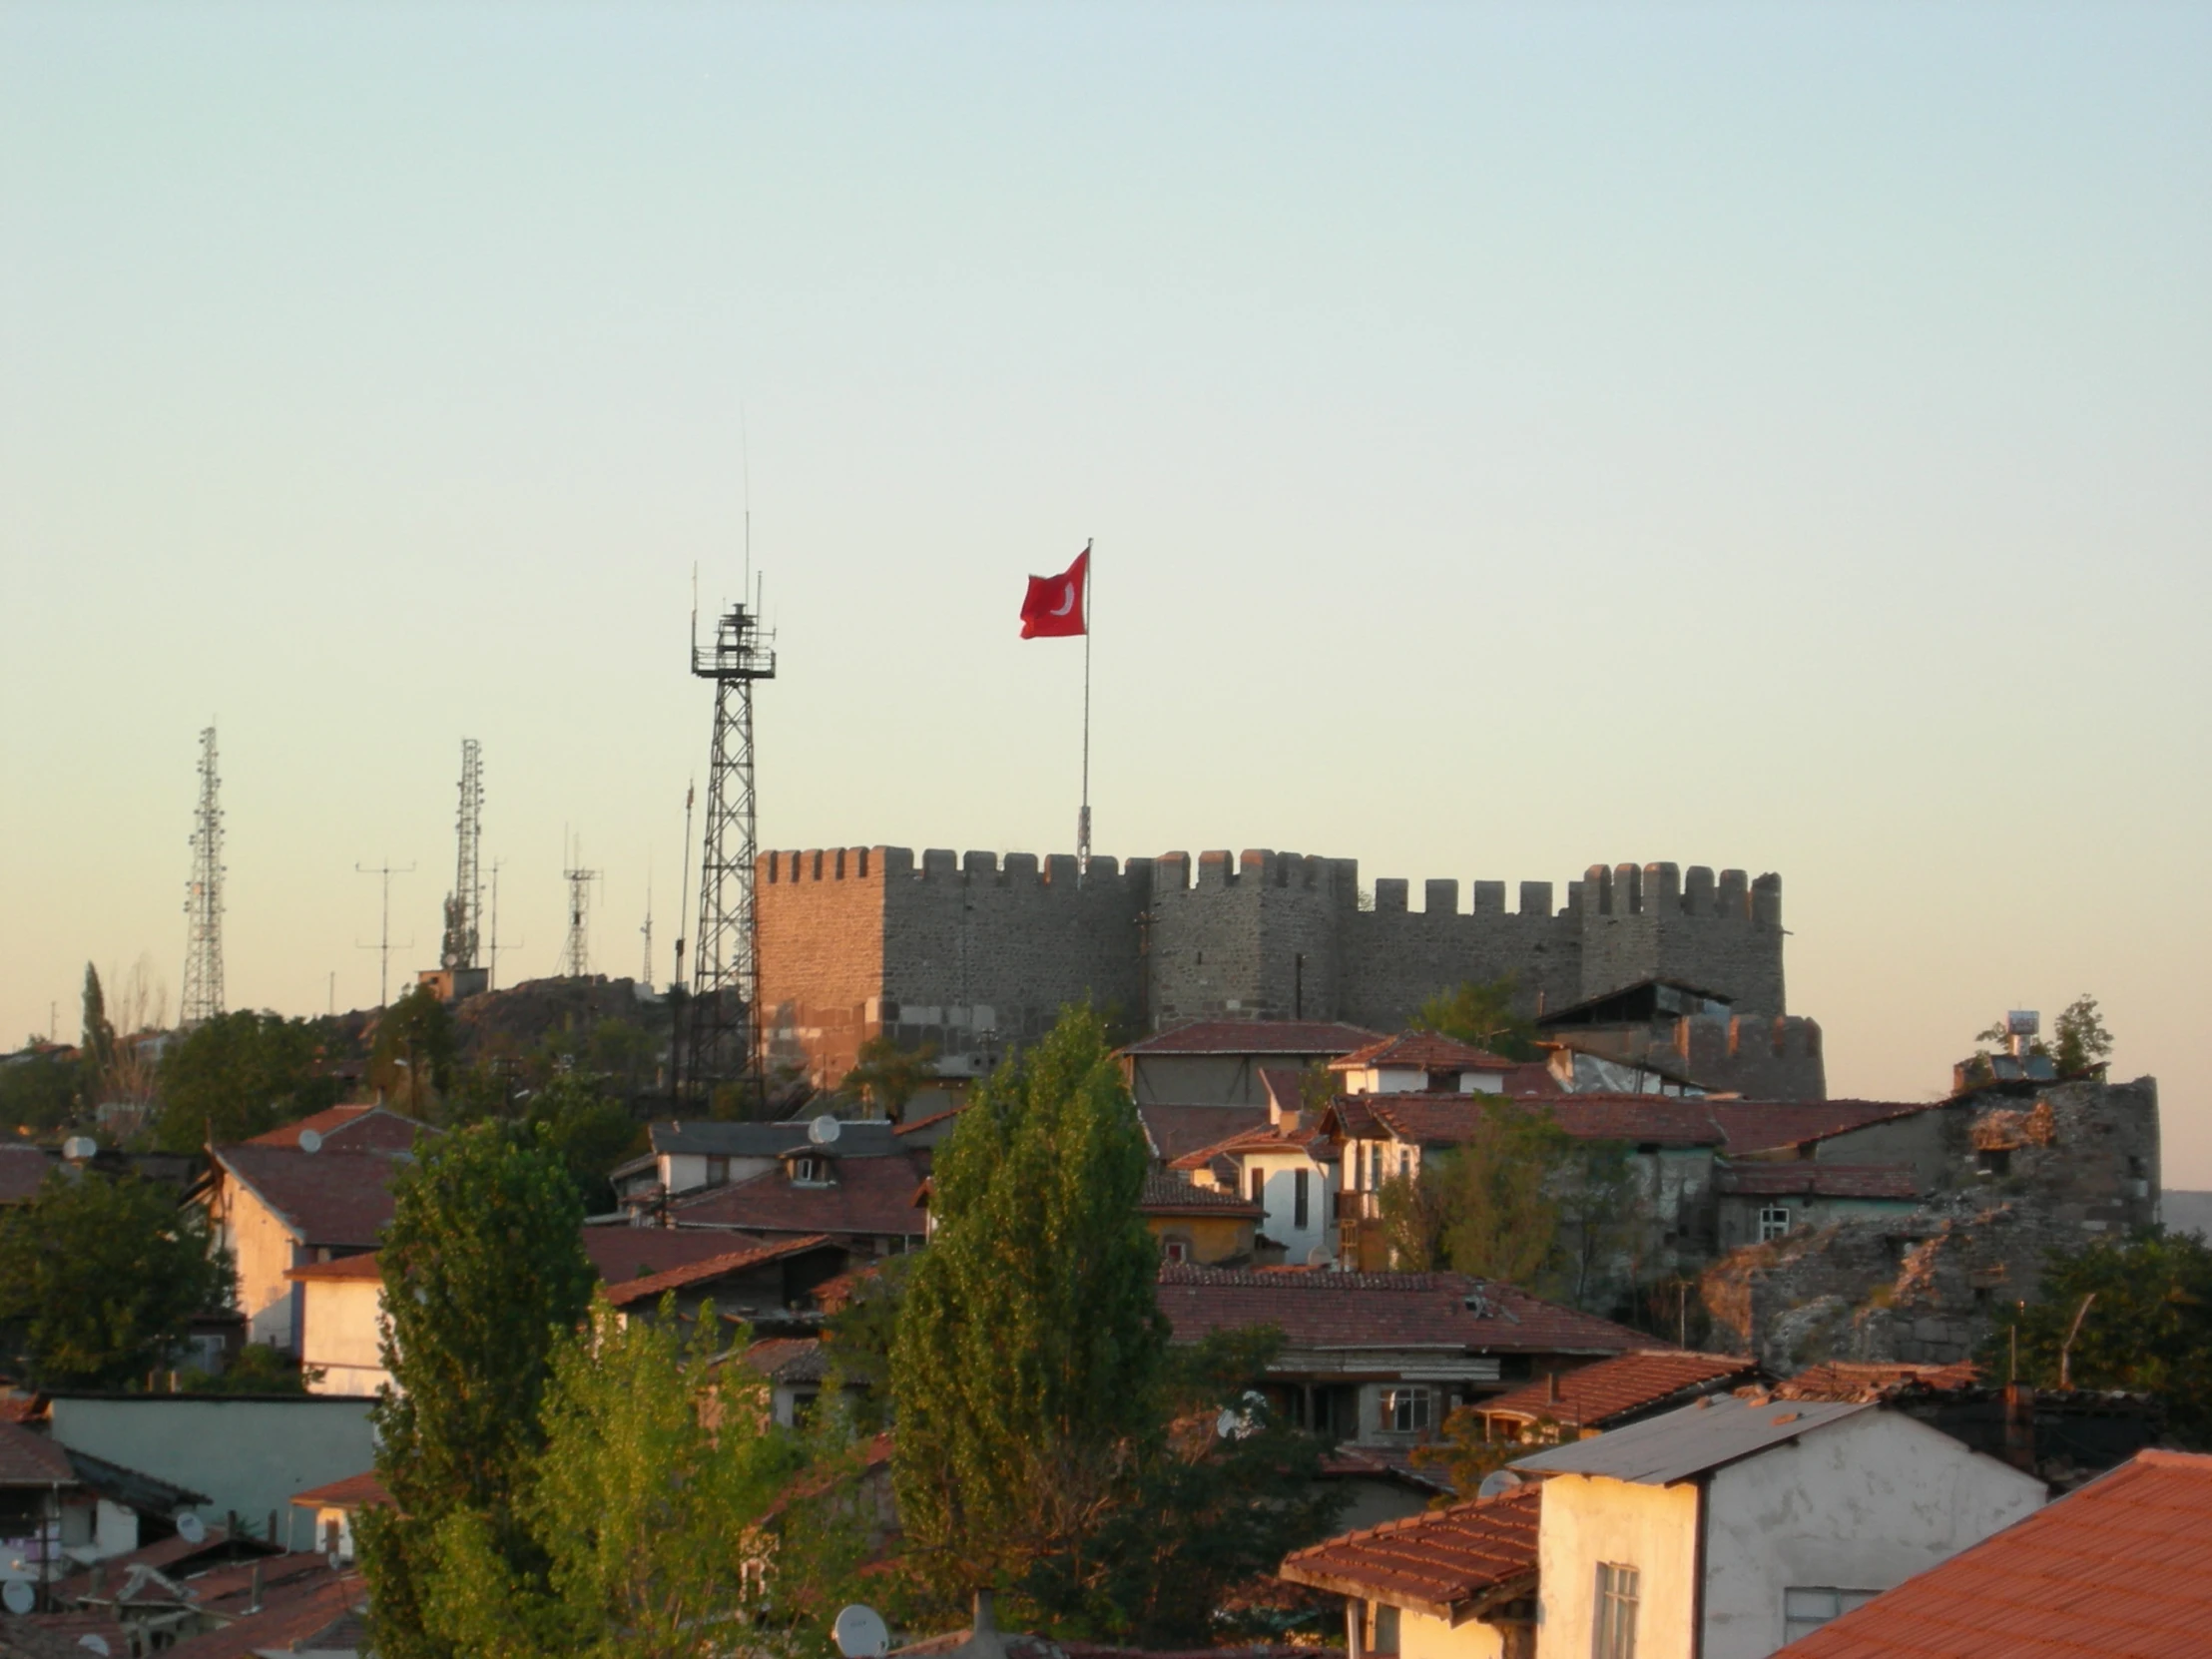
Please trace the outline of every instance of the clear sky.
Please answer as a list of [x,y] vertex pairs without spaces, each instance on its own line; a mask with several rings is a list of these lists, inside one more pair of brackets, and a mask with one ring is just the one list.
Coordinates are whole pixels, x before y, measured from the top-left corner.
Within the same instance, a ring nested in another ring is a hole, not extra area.
[[1071,849],[1081,648],[1015,638],[1022,581],[1097,539],[1094,795],[1101,852],[1268,845],[1361,858],[1364,875],[1569,879],[1591,861],[1674,859],[1784,873],[1792,1008],[1824,1022],[1834,1092],[1924,1098],[2000,1009],[2102,997],[2124,1074],[2161,1078],[2169,1184],[2212,1186],[2206,830],[2212,577],[2212,7],[2113,5],[1381,6],[7,5],[0,26],[0,1032],[74,1028],[84,961],[180,980],[197,730],[219,723],[229,816],[229,999],[303,1013],[376,996],[377,883],[353,867],[392,859],[398,972],[434,961],[462,736],[485,744],[487,854],[501,857],[502,980],[552,971],[563,935],[563,827],[601,869],[594,965],[635,974],[650,876],[661,977],[675,928],[685,787],[705,761],[710,699],[684,672],[693,565],[709,608],[742,585],[744,464],[783,674],[761,699],[763,841]]

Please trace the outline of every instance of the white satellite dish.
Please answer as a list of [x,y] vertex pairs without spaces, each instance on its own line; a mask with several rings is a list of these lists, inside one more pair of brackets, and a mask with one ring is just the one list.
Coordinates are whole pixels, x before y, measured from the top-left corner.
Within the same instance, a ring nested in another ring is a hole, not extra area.
[[189,1544],[196,1544],[205,1540],[206,1534],[206,1525],[196,1513],[186,1511],[178,1515],[175,1522],[177,1534]]
[[810,1141],[817,1145],[827,1146],[837,1142],[841,1132],[841,1125],[833,1115],[825,1114],[815,1118],[810,1124],[808,1133]]
[[91,1137],[78,1135],[66,1138],[62,1146],[63,1156],[73,1162],[82,1162],[94,1158],[99,1150],[97,1141]]
[[301,1130],[297,1140],[298,1147],[304,1153],[312,1154],[318,1152],[322,1147],[323,1139],[320,1133],[310,1128]]
[[888,1652],[889,1636],[884,1621],[876,1611],[864,1604],[851,1604],[841,1609],[834,1621],[832,1631],[834,1643],[845,1659],[880,1659]]
[[36,1591],[33,1584],[24,1580],[17,1579],[8,1581],[0,1591],[0,1600],[11,1613],[28,1614],[36,1604]]
[[105,1638],[95,1633],[87,1633],[78,1639],[78,1646],[103,1659],[107,1659],[112,1651],[109,1644]]

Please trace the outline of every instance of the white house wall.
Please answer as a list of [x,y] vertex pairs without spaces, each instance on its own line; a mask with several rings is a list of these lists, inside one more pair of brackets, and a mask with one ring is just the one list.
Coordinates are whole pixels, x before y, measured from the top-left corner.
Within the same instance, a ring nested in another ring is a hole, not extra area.
[[1713,1473],[1709,1492],[1704,1659],[1762,1659],[1784,1645],[1784,1591],[1790,1587],[1886,1590],[2037,1510],[2046,1495],[2043,1483],[1913,1419],[1888,1411],[1866,1411]]
[[1575,1474],[1558,1474],[1544,1480],[1539,1531],[1539,1602],[1537,1659],[1591,1659],[1597,1570],[1601,1563],[1636,1568],[1640,1600],[1635,1629],[1635,1659],[1693,1659],[1698,1491],[1694,1485],[1650,1486]]
[[1503,1633],[1498,1627],[1472,1619],[1455,1626],[1445,1621],[1407,1608],[1399,1611],[1399,1659],[1503,1659]]

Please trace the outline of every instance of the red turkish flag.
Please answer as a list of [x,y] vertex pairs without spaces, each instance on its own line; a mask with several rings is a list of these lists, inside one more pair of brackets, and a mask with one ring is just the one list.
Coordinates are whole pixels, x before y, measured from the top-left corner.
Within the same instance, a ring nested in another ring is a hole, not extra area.
[[1087,567],[1089,555],[1088,547],[1061,576],[1030,576],[1021,611],[1022,638],[1078,636],[1087,633]]

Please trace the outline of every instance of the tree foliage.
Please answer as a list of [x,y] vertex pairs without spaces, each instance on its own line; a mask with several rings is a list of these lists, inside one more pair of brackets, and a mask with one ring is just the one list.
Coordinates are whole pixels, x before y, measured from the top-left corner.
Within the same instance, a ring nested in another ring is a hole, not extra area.
[[413,1116],[428,1119],[451,1084],[458,1042],[451,1013],[431,985],[418,984],[379,1013],[369,1059],[369,1079],[389,1106]]
[[80,1047],[89,1078],[96,1080],[104,1077],[114,1062],[117,1032],[107,1015],[104,989],[96,969],[89,961],[86,965],[82,997],[82,1031]]
[[557,1154],[592,1214],[605,1213],[614,1203],[608,1174],[635,1149],[641,1149],[645,1132],[621,1103],[608,1097],[591,1077],[567,1071],[527,1096],[524,1121],[539,1133],[542,1142]]
[[1518,975],[1508,973],[1490,981],[1464,981],[1451,991],[1438,993],[1423,1002],[1411,1021],[1414,1028],[1433,1031],[1510,1059],[1527,1060],[1539,1057],[1534,1023],[1513,1010]]
[[762,1610],[762,1581],[747,1568],[763,1551],[758,1525],[798,1465],[795,1442],[768,1423],[763,1387],[741,1372],[711,1373],[715,1321],[704,1321],[687,1345],[672,1318],[625,1322],[601,1299],[584,1329],[559,1343],[539,1417],[544,1442],[518,1486],[514,1512],[541,1569],[517,1575],[490,1519],[476,1510],[458,1510],[440,1523],[427,1603],[431,1629],[452,1652],[514,1659],[577,1655],[608,1659],[713,1659],[730,1651],[731,1622],[740,1614]]
[[2104,1025],[2095,998],[2084,992],[2056,1017],[2053,1029],[2052,1056],[2055,1068],[2062,1078],[2083,1077],[2099,1069],[2109,1060],[2113,1046],[2111,1035]]
[[956,1606],[974,1588],[1015,1586],[1050,1559],[1067,1579],[1087,1587],[1104,1565],[1094,1555],[1099,1526],[1160,1431],[1155,1394],[1167,1340],[1154,1289],[1158,1253],[1137,1211],[1148,1161],[1141,1128],[1094,1014],[1086,1007],[1068,1010],[1045,1040],[978,1088],[933,1164],[935,1238],[912,1272],[893,1354],[898,1429],[894,1474],[902,1525],[920,1575]]
[[31,1054],[0,1065],[0,1126],[16,1128],[20,1133],[45,1134],[65,1126],[83,1113],[82,1064],[62,1056],[68,1051],[34,1045]]
[[2097,1240],[2076,1251],[2052,1253],[2041,1277],[2038,1299],[1988,1341],[1981,1358],[1992,1377],[2007,1376],[2016,1329],[2019,1381],[2044,1388],[2058,1384],[2069,1333],[2080,1318],[2064,1367],[2074,1387],[2136,1389],[2157,1395],[2167,1408],[2169,1430],[2183,1445],[2212,1450],[2212,1247],[2197,1235],[2152,1231],[2123,1240]]
[[867,1116],[899,1121],[908,1102],[918,1090],[936,1080],[934,1045],[925,1045],[916,1051],[901,1050],[891,1038],[880,1036],[863,1041],[857,1052],[857,1064],[846,1072],[838,1092],[861,1103]]
[[1559,1222],[1559,1203],[1550,1190],[1550,1178],[1573,1144],[1546,1111],[1519,1106],[1499,1097],[1480,1097],[1478,1114],[1467,1139],[1452,1148],[1426,1156],[1417,1175],[1389,1177],[1379,1196],[1382,1219],[1394,1264],[1407,1271],[1442,1269],[1528,1286],[1551,1258]]
[[382,1360],[397,1383],[376,1405],[377,1470],[398,1506],[363,1519],[363,1559],[378,1606],[378,1650],[390,1659],[460,1654],[436,1622],[434,1600],[449,1538],[469,1534],[513,1580],[543,1572],[543,1556],[516,1508],[527,1467],[545,1443],[539,1410],[560,1342],[584,1320],[595,1278],[580,1241],[581,1201],[557,1154],[526,1129],[487,1122],[438,1138],[393,1183],[394,1211],[380,1250],[386,1327]]
[[202,1022],[169,1049],[161,1069],[162,1109],[155,1122],[154,1139],[161,1150],[191,1154],[206,1145],[237,1143],[336,1103],[344,1093],[343,1081],[324,1070],[332,1035],[326,1023],[240,1010]]
[[166,1368],[185,1340],[192,1316],[225,1307],[231,1291],[230,1263],[212,1250],[204,1212],[196,1206],[180,1210],[168,1191],[134,1178],[113,1179],[96,1171],[57,1168],[30,1203],[0,1212],[0,1322],[24,1376],[36,1386],[114,1387],[141,1381],[152,1371]]

